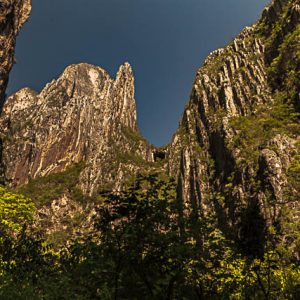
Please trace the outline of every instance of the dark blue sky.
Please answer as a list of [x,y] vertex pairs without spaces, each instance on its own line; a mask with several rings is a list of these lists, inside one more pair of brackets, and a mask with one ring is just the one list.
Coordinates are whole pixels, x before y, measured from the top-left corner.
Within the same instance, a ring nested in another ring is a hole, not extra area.
[[33,10],[30,20],[23,29],[18,39],[16,51],[17,62],[11,74],[8,94],[27,86],[39,91],[45,84],[58,76],[66,66],[73,63],[86,62],[98,65],[105,69],[114,77],[119,65],[127,60],[133,66],[136,82],[136,94],[138,122],[143,135],[153,144],[160,145],[167,143],[175,131],[188,98],[196,71],[206,57],[210,52],[227,44],[241,29],[257,20],[268,0],[33,0]]

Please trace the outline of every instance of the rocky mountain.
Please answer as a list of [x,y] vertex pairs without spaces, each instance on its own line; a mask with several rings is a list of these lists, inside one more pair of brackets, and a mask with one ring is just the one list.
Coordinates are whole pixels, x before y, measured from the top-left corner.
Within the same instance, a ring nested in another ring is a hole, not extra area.
[[[170,144],[161,148],[152,147],[140,134],[137,125],[133,71],[128,63],[121,65],[114,80],[103,68],[83,63],[67,67],[59,77],[46,85],[40,92],[25,88],[7,98],[0,116],[0,183],[7,185],[0,188],[0,299],[279,299],[299,299],[300,289],[300,24],[300,0],[273,0],[265,10],[257,23],[244,29],[229,45],[210,54],[198,71],[178,129],[175,133]],[[22,20],[22,6],[26,1],[1,1],[0,8],[11,22],[6,27],[11,34],[5,59],[5,76],[0,83],[4,92],[12,55],[16,31],[11,31],[14,18]]]
[[[219,224],[228,233],[240,238],[242,226],[242,215],[252,210],[257,204],[268,225],[278,223],[284,209],[288,207],[293,213],[293,222],[299,222],[299,180],[295,183],[292,178],[299,176],[299,168],[294,166],[299,165],[299,123],[297,115],[300,101],[299,59],[300,23],[300,1],[275,0],[263,13],[261,20],[251,27],[245,28],[237,38],[228,46],[211,53],[197,73],[189,101],[183,115],[180,126],[167,149],[169,173],[178,179],[181,197],[185,204],[185,212],[201,216],[213,211],[217,214]],[[253,229],[249,230],[255,235],[258,231]]]
[[[153,160],[151,148],[145,140],[141,137],[137,128],[134,92],[134,79],[130,65],[126,63],[119,68],[115,81],[101,68],[86,64],[72,65],[66,68],[59,78],[49,83],[39,94],[27,88],[21,90],[6,100],[1,120],[3,143],[3,161],[5,165],[5,180],[9,185],[14,187],[28,183],[32,179],[64,171],[69,167],[82,162],[84,163],[80,175],[79,183],[83,192],[90,195],[94,194],[100,186],[111,184],[115,187],[127,173],[133,174],[139,167],[144,167]],[[132,162],[131,156],[135,156]]]
[[4,102],[5,92],[8,82],[8,77],[14,62],[14,50],[16,41],[16,37],[19,32],[21,28],[28,18],[31,10],[31,0],[2,0],[0,4],[0,55],[1,59],[0,64],[0,106],[2,106]]
[[[58,231],[62,220],[68,216],[73,220],[78,212],[82,217],[92,211],[92,206],[85,206],[84,210],[77,200],[87,200],[97,196],[100,189],[121,190],[128,179],[137,173],[163,171],[178,181],[178,197],[183,203],[185,213],[197,217],[214,213],[220,227],[235,239],[252,241],[249,236],[243,239],[243,235],[251,234],[259,237],[265,228],[254,224],[255,230],[249,225],[249,218],[243,225],[243,216],[251,214],[253,221],[261,215],[268,226],[277,226],[284,217],[295,223],[299,222],[300,150],[299,132],[300,58],[300,4],[299,0],[274,0],[264,11],[260,20],[252,26],[246,28],[227,47],[212,52],[197,73],[189,101],[184,111],[180,125],[170,144],[163,149],[155,149],[142,138],[137,127],[134,93],[134,79],[130,65],[126,63],[121,66],[114,81],[101,67],[83,64],[69,66],[58,79],[51,82],[39,93],[26,88],[7,98],[1,118],[3,182],[12,188],[16,188],[34,199],[40,208],[40,217],[52,222]],[[293,215],[283,216],[287,207]]]
[[153,157],[153,148],[141,136],[137,127],[136,112],[134,94],[134,79],[131,66],[126,63],[121,65],[114,81],[102,68],[86,64],[71,65],[65,69],[58,79],[51,82],[39,93],[26,87],[7,99],[3,109],[1,120],[1,137],[3,142],[2,161],[4,165],[3,180],[7,185],[13,188],[20,188],[23,193],[33,198],[40,209],[38,218],[42,224],[54,231],[64,226],[60,223],[68,217],[72,219],[76,216],[88,215],[93,209],[93,202],[91,198],[88,207],[84,203],[88,197],[93,197],[103,190],[119,190],[128,179],[138,173],[146,172],[150,167],[156,169]]

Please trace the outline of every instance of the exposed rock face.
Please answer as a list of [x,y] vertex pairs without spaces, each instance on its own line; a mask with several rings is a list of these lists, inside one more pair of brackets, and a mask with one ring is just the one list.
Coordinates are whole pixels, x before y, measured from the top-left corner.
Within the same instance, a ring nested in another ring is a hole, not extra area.
[[[283,91],[288,97],[287,88],[283,87],[281,93],[277,92],[269,77],[269,68],[273,61],[279,54],[279,49],[281,44],[287,43],[287,36],[297,30],[300,18],[296,16],[299,5],[298,1],[283,1],[276,0],[265,10],[261,21],[253,26],[245,29],[228,47],[212,52],[197,73],[191,94],[190,100],[184,112],[180,126],[173,138],[172,142],[168,149],[169,173],[174,177],[178,178],[180,189],[187,213],[192,210],[194,214],[201,215],[213,210],[219,215],[219,222],[233,231],[238,231],[239,213],[252,200],[260,202],[264,217],[268,223],[274,223],[280,212],[280,205],[285,201],[285,191],[288,185],[288,170],[291,163],[299,152],[299,146],[295,146],[299,140],[299,131],[290,134],[285,132],[269,137],[264,129],[258,127],[256,131],[261,131],[266,137],[260,142],[254,139],[258,146],[252,146],[245,135],[244,142],[249,145],[248,152],[240,145],[233,142],[237,136],[247,130],[245,123],[244,127],[234,126],[234,120],[248,120],[248,124],[261,114],[261,110],[265,111],[265,116],[270,116],[275,98],[282,97]],[[276,33],[274,24],[283,27],[283,31]],[[299,85],[294,83],[295,91],[293,95],[298,94]],[[299,198],[298,203],[294,203],[295,215],[299,208]],[[274,39],[268,40],[264,36],[272,35]],[[284,59],[289,62],[292,56]],[[298,65],[296,58],[294,64]],[[281,67],[282,77],[284,72]],[[255,126],[251,125],[255,132]]]
[[[240,213],[253,203],[258,203],[267,224],[275,224],[280,216],[282,208],[287,205],[292,209],[294,219],[300,218],[299,185],[291,180],[289,172],[291,166],[298,159],[300,164],[299,120],[295,121],[291,115],[300,107],[300,83],[299,79],[300,59],[299,41],[300,37],[300,0],[274,0],[264,12],[260,21],[251,27],[246,27],[231,44],[210,54],[196,75],[189,102],[184,112],[180,125],[170,145],[163,149],[153,149],[140,135],[137,127],[134,94],[134,80],[131,68],[127,63],[121,66],[114,81],[102,68],[84,64],[69,66],[58,79],[51,82],[39,93],[26,88],[9,97],[5,105],[0,121],[3,143],[2,157],[4,180],[8,185],[14,187],[26,184],[29,180],[64,171],[68,167],[83,161],[84,166],[79,175],[79,185],[84,194],[93,195],[101,188],[108,185],[110,190],[121,190],[127,179],[137,172],[162,170],[162,161],[170,176],[178,179],[178,192],[183,201],[185,213],[200,217],[211,212],[216,213],[221,228],[238,238],[241,234]],[[52,226],[51,234],[63,226],[62,218],[74,219],[76,215],[88,215],[94,205],[80,206],[72,198],[69,190],[64,195],[39,211],[39,220],[42,224],[50,218]],[[293,110],[288,110],[286,103],[293,104]],[[296,164],[295,171],[300,173]]]
[[72,65],[66,68],[61,76],[47,85],[39,94],[27,88],[21,90],[14,95],[8,98],[4,106],[1,120],[3,143],[3,160],[5,167],[5,179],[12,187],[27,183],[31,179],[63,171],[69,166],[84,161],[85,167],[80,175],[80,186],[85,193],[91,195],[96,192],[99,186],[110,183],[120,182],[127,172],[133,173],[140,168],[136,163],[128,160],[128,154],[139,158],[144,163],[152,160],[151,150],[147,143],[140,137],[137,129],[134,93],[134,79],[130,65],[126,63],[119,68],[115,81],[101,68],[86,64]]
[[0,7],[0,71],[0,110],[4,102],[5,92],[8,82],[8,77],[12,67],[14,59],[14,50],[16,41],[16,37],[21,28],[28,18],[31,10],[31,0],[1,0]]
[[[70,235],[85,232],[91,224],[91,220],[95,206],[95,197],[85,204],[74,196],[74,188],[79,190],[79,197],[96,196],[100,190],[121,190],[126,182],[138,172],[141,173],[156,168],[153,155],[153,148],[140,136],[137,125],[134,92],[134,79],[131,66],[127,62],[120,67],[114,80],[102,68],[86,64],[78,64],[67,67],[58,79],[51,82],[39,93],[26,87],[7,99],[0,120],[2,145],[3,181],[12,188],[26,187],[29,181],[38,189],[43,188],[48,190],[49,196],[43,197],[43,204],[38,201],[39,193],[35,194],[28,188],[24,193],[32,198],[38,204],[37,227],[43,228],[50,240],[65,241]],[[63,192],[54,185],[62,184],[48,175],[58,173],[61,178],[68,175],[61,175],[68,167],[72,168],[78,163],[84,166],[71,176],[76,176],[77,188],[66,186]],[[42,183],[37,180],[42,177],[47,178],[46,182]]]
[[179,130],[175,135],[169,148],[170,172],[173,176],[177,176],[180,169],[183,186],[183,198],[187,201],[194,201],[196,206],[200,208],[201,205],[211,201],[208,196],[213,188],[210,183],[209,176],[212,171],[210,167],[209,160],[215,165],[219,178],[228,176],[232,169],[232,161],[234,154],[226,149],[225,140],[232,138],[235,133],[228,124],[230,117],[249,114],[257,104],[272,102],[266,76],[264,60],[264,47],[259,39],[251,39],[254,28],[246,28],[232,44],[226,48],[215,51],[208,57],[198,72],[194,83],[190,101],[184,113]]
[[[280,213],[279,206],[287,201],[285,198],[285,190],[288,185],[288,178],[287,176],[289,167],[294,157],[298,154],[298,150],[295,144],[297,139],[292,139],[285,136],[278,135],[271,139],[266,146],[266,147],[261,150],[258,163],[259,165],[258,176],[261,180],[261,187],[258,196],[262,204],[262,208],[268,220],[275,221]],[[296,214],[299,209],[299,202],[297,205],[292,208],[295,209],[294,213]],[[267,197],[266,198],[266,193],[270,193],[271,197]],[[274,201],[270,203],[270,198]]]

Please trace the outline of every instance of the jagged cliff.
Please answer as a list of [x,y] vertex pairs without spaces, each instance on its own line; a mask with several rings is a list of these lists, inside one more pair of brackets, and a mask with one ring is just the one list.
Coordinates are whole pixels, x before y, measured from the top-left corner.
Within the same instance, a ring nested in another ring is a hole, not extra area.
[[250,210],[254,203],[258,203],[268,225],[277,223],[285,207],[293,209],[293,222],[297,222],[299,214],[299,183],[291,184],[291,166],[296,165],[299,158],[299,122],[296,116],[300,101],[299,60],[299,32],[300,11],[299,1],[283,1],[276,0],[264,11],[261,20],[256,24],[243,30],[239,36],[226,48],[212,52],[197,73],[189,101],[183,115],[180,126],[167,150],[169,173],[178,179],[181,197],[185,203],[185,211],[200,216],[214,210],[218,217],[219,225],[234,236],[241,238],[241,216],[245,210]]
[[[180,126],[169,145],[163,149],[156,149],[148,144],[140,135],[137,126],[134,93],[134,80],[131,68],[127,63],[121,66],[114,80],[100,67],[83,64],[69,66],[58,79],[51,82],[39,93],[26,88],[9,97],[5,104],[0,122],[3,142],[2,163],[4,167],[2,173],[3,181],[12,188],[17,188],[35,199],[41,207],[40,218],[56,224],[56,231],[61,226],[60,221],[67,217],[73,218],[78,213],[85,215],[94,207],[87,205],[84,209],[73,199],[96,196],[101,189],[120,190],[127,179],[139,172],[165,171],[172,177],[178,180],[178,197],[184,204],[184,212],[198,218],[202,215],[215,213],[220,227],[234,238],[244,240],[243,235],[248,234],[243,228],[243,215],[252,212],[253,207],[258,207],[267,225],[278,224],[287,206],[292,213],[291,220],[298,223],[299,211],[299,122],[298,118],[300,85],[299,73],[300,65],[299,47],[300,35],[300,0],[274,0],[264,11],[258,23],[246,28],[227,47],[212,52],[197,73],[189,101],[184,111]],[[254,235],[265,229],[250,230]],[[52,191],[45,194],[44,190]]]
[[[50,83],[39,93],[27,88],[21,90],[14,95],[8,98],[4,106],[1,120],[3,143],[3,161],[6,167],[5,180],[10,186],[17,186],[28,183],[29,180],[64,171],[68,167],[83,162],[85,164],[80,173],[80,186],[83,192],[90,195],[94,194],[101,185],[108,184],[116,185],[127,172],[132,173],[152,160],[151,148],[144,139],[140,137],[137,127],[134,93],[134,79],[130,65],[126,63],[119,68],[115,81],[101,68],[86,64],[72,65],[66,68],[60,77]],[[134,156],[136,161],[130,161],[130,155]]]
[[1,57],[0,66],[0,107],[1,109],[4,102],[5,95],[5,91],[8,83],[8,77],[12,67],[14,60],[14,50],[16,41],[16,37],[24,23],[26,22],[29,16],[31,9],[31,0],[2,0],[0,4],[0,59]]
[[190,100],[184,112],[180,127],[174,137],[169,149],[170,173],[175,177],[180,169],[183,188],[183,198],[187,201],[194,201],[196,206],[207,205],[211,203],[209,196],[211,192],[210,176],[213,176],[212,163],[219,176],[224,177],[229,176],[232,170],[232,161],[234,154],[225,145],[225,139],[229,140],[235,135],[229,124],[229,119],[236,116],[249,114],[257,104],[273,102],[267,80],[263,54],[264,47],[259,39],[251,37],[255,29],[248,27],[228,47],[214,51],[206,60],[203,65],[198,71],[191,94]]
[[[114,81],[102,68],[86,64],[78,64],[67,67],[58,79],[51,82],[39,93],[26,87],[7,99],[1,116],[2,162],[4,166],[3,181],[12,188],[20,188],[23,193],[33,198],[39,208],[38,219],[42,226],[52,231],[63,229],[62,221],[84,215],[89,215],[93,210],[95,197],[103,190],[119,190],[128,179],[138,172],[145,172],[150,168],[155,168],[152,155],[153,149],[140,135],[137,126],[134,92],[134,79],[131,66],[126,63],[120,66]],[[89,199],[91,203],[86,203],[87,197],[94,197]]]

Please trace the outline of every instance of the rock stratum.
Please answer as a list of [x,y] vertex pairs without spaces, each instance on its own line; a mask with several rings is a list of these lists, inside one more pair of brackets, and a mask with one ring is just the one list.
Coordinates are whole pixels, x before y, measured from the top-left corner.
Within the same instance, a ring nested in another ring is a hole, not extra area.
[[293,117],[299,109],[300,98],[299,63],[299,30],[300,10],[299,1],[281,1],[277,0],[265,9],[259,22],[251,27],[245,28],[231,44],[224,48],[212,52],[197,73],[189,101],[183,115],[180,126],[167,150],[169,174],[178,178],[181,197],[185,205],[186,211],[199,217],[213,211],[217,214],[220,227],[237,238],[241,238],[241,215],[257,202],[265,220],[270,226],[279,222],[283,209],[293,210],[293,222],[299,222],[299,182],[293,183],[291,168],[299,162],[299,120]]
[[[280,21],[282,27],[289,26],[289,35],[299,30],[299,5],[295,2],[292,6],[292,1],[274,1],[273,5],[266,9],[260,22],[251,27],[245,28],[237,38],[227,47],[214,51],[206,60],[198,72],[193,87],[190,99],[184,112],[181,124],[168,149],[170,160],[170,174],[177,174],[180,169],[184,190],[184,199],[194,198],[197,203],[205,203],[206,191],[213,189],[208,182],[204,184],[205,180],[199,179],[211,174],[209,164],[203,162],[211,159],[214,166],[213,174],[219,176],[213,179],[214,184],[220,185],[237,168],[237,161],[243,162],[247,161],[247,157],[242,157],[242,145],[232,143],[241,130],[234,121],[245,118],[258,117],[263,114],[262,108],[266,108],[266,115],[272,111],[279,85],[274,88],[271,83],[269,69],[274,60],[278,60],[281,54],[271,58],[269,57],[270,47],[260,32],[263,26],[274,27]],[[278,135],[265,142],[265,144],[276,145],[288,155],[293,143],[289,138]],[[259,149],[260,162],[268,164],[272,159],[267,149]],[[203,186],[195,190],[191,187],[189,178],[198,178],[194,182],[198,182]],[[296,82],[295,87],[296,91],[294,97],[295,105],[299,103],[299,86]],[[279,185],[273,184],[274,197],[281,197],[276,191]],[[272,155],[280,160],[280,150]],[[251,166],[247,164],[247,172],[251,178]],[[245,173],[240,169],[240,179],[244,178]],[[279,21],[279,16],[281,17],[285,10],[285,19]],[[277,51],[283,45],[283,41],[277,46]],[[283,34],[284,30],[277,30],[279,35]],[[298,45],[294,51],[299,51],[299,40]],[[279,36],[275,36],[271,39],[277,40]],[[280,166],[287,164],[282,162]],[[270,169],[276,169],[271,166]]]
[[[137,127],[134,93],[134,79],[129,63],[122,64],[114,80],[100,67],[84,64],[69,66],[58,79],[51,82],[39,93],[27,88],[21,90],[7,99],[1,116],[2,160],[3,165],[2,180],[5,184],[39,200],[41,219],[51,219],[56,231],[60,228],[60,222],[67,216],[73,218],[78,212],[83,216],[93,209],[91,205],[80,206],[75,199],[96,196],[102,189],[121,190],[127,179],[138,173],[164,172],[178,181],[178,197],[183,204],[184,212],[197,218],[214,212],[220,228],[238,240],[244,240],[243,235],[248,234],[242,221],[245,214],[257,206],[269,227],[279,223],[287,207],[291,213],[290,220],[296,224],[299,220],[299,180],[300,168],[299,149],[300,63],[300,2],[296,0],[274,0],[264,11],[260,20],[252,26],[246,28],[227,47],[212,52],[197,73],[189,101],[184,111],[180,125],[170,144],[162,149],[156,149],[142,138]],[[50,189],[54,194],[39,196],[40,189]],[[57,188],[62,181],[65,187]]]

